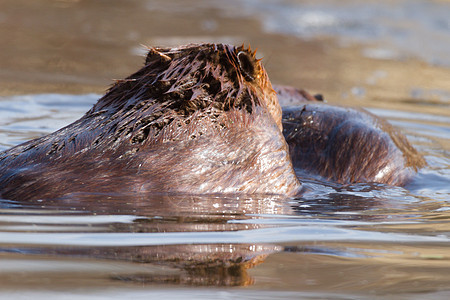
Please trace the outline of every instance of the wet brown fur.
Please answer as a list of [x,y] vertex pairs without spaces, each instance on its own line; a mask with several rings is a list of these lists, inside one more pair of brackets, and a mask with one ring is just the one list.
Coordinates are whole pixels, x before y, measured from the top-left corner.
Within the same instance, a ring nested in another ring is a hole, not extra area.
[[373,181],[391,184],[404,184],[423,161],[402,135],[379,119],[365,112],[318,104],[321,98],[290,87],[275,87],[282,104],[299,102],[301,106],[283,111],[284,132],[282,134],[282,112],[275,92],[261,64],[250,49],[219,44],[207,44],[168,48],[150,48],[144,68],[129,77],[116,82],[107,93],[79,120],[47,136],[24,143],[0,154],[0,197],[21,200],[64,197],[71,194],[96,192],[105,193],[135,192],[204,194],[209,193],[233,193],[297,195],[302,187],[293,169],[291,157],[300,175],[317,175],[323,178],[343,183]]
[[286,143],[281,132],[281,109],[264,69],[250,49],[225,45],[205,44],[168,49],[150,49],[144,67],[126,79],[118,81],[81,119],[50,135],[30,141],[6,151],[0,155],[0,197],[11,199],[53,198],[80,192],[110,192],[133,191],[139,192],[232,193],[297,194],[301,186],[293,170]]
[[304,177],[317,175],[324,179],[344,184],[363,182],[375,182],[393,185],[404,185],[416,172],[419,168],[425,165],[424,159],[409,143],[405,137],[384,120],[362,109],[331,106],[316,101],[311,102],[307,104],[294,107],[283,107],[283,133],[289,145],[290,153],[295,168]]

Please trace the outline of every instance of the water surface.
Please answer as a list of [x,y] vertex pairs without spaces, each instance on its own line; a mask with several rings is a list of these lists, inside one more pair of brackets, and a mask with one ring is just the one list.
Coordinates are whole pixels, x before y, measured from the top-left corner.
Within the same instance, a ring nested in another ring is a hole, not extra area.
[[402,131],[425,158],[428,164],[405,188],[376,184],[342,186],[310,179],[303,181],[307,191],[301,198],[265,197],[137,195],[131,194],[81,194],[59,201],[46,200],[26,203],[4,199],[0,201],[0,296],[18,299],[55,297],[108,299],[163,297],[167,298],[328,299],[447,299],[450,295],[450,129],[448,52],[450,48],[447,12],[450,4],[440,1],[368,1],[363,4],[354,1],[240,1],[191,1],[174,1],[88,1],[43,1],[39,5],[18,1],[5,1],[0,17],[0,34],[6,42],[0,58],[0,151],[57,130],[82,116],[101,95],[114,78],[124,77],[142,65],[142,44],[171,46],[188,42],[213,41],[258,45],[272,82],[294,85],[324,94],[329,103],[362,106],[385,118]]

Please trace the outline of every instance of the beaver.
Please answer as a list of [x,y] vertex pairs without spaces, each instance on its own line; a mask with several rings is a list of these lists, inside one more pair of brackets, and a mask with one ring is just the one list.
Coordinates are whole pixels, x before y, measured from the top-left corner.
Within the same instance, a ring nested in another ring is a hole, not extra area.
[[[208,194],[215,193],[276,194],[290,196],[299,195],[303,186],[297,176],[303,171],[339,182],[375,181],[392,184],[404,184],[417,164],[406,158],[414,152],[405,138],[391,128],[379,126],[377,118],[361,110],[357,113],[319,104],[321,96],[314,97],[298,89],[272,86],[261,62],[250,48],[219,44],[202,44],[168,48],[150,48],[143,68],[125,79],[117,81],[97,103],[79,120],[49,135],[23,143],[0,154],[0,197],[20,200],[58,198],[79,193],[110,193],[131,192]],[[285,100],[287,96],[308,104],[282,111],[278,99]]]
[[408,142],[406,138],[383,119],[379,118],[363,109],[331,106],[316,102],[307,104],[300,107],[283,107],[283,117],[284,135],[289,145],[290,153],[294,166],[303,176],[316,175],[326,180],[344,184],[367,182],[375,182],[393,185],[404,185],[415,173],[417,169],[425,165],[423,158]]
[[293,163],[299,177],[313,177],[342,184],[347,184],[365,182],[373,182],[401,186],[409,181],[418,169],[426,165],[424,158],[409,143],[406,137],[385,120],[373,114],[362,108],[354,108],[324,104],[324,97],[319,94],[313,96],[306,91],[292,87],[274,85],[279,101],[283,108],[282,115],[283,133],[288,144]]
[[220,44],[184,45],[176,48],[150,48],[143,68],[125,79],[117,81],[101,99],[79,120],[49,135],[24,143],[2,153],[0,157],[0,196],[7,199],[31,199],[56,198],[75,193],[97,192],[102,193],[120,192],[189,193],[196,194],[219,193],[274,194],[296,195],[302,187],[293,169],[286,142],[281,131],[281,109],[264,68],[251,49]]

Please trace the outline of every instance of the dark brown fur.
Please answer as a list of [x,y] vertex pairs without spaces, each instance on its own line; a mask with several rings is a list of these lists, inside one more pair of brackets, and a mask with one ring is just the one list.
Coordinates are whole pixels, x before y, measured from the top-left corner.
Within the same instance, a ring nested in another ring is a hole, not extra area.
[[[424,159],[409,143],[405,137],[384,120],[362,109],[349,108],[332,106],[319,102],[315,99],[302,96],[296,98],[296,104],[308,103],[293,107],[283,107],[283,132],[290,149],[290,154],[294,165],[300,177],[319,176],[324,179],[344,184],[363,182],[375,182],[393,185],[403,185],[409,181],[419,168],[425,165]],[[290,96],[281,100],[285,102],[293,102]]]
[[[299,193],[301,186],[294,172],[288,147],[281,131],[282,127],[281,109],[274,91],[262,66],[249,49],[218,44],[206,44],[167,49],[149,49],[145,67],[126,79],[118,81],[81,119],[47,136],[24,143],[0,154],[0,197],[19,200],[56,198],[83,192],[118,193],[122,192],[153,193],[188,193],[192,194],[223,193],[271,194],[294,195]],[[419,157],[402,136],[386,125],[380,125],[378,119],[364,112],[346,111],[330,106],[313,106],[309,104],[284,113],[284,134],[290,145],[290,153],[299,172],[315,174],[340,182],[376,181],[393,184],[402,184],[419,164],[407,157]],[[277,87],[279,99],[303,102],[321,100],[319,96],[313,97],[303,91],[285,87]]]
[[116,83],[85,116],[72,124],[50,135],[30,141],[6,151],[0,155],[0,193],[3,198],[23,200],[41,198],[53,198],[80,192],[111,192],[134,191],[138,192],[233,193],[297,194],[301,186],[293,170],[286,143],[281,132],[281,110],[274,92],[263,68],[252,52],[242,47],[209,44],[205,45],[193,45],[170,49],[150,49],[144,68],[129,77]]

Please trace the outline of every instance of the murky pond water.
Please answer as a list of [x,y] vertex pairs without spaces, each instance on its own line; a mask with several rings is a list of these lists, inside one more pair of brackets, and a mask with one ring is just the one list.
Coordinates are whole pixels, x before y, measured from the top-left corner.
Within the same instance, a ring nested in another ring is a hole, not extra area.
[[56,297],[98,299],[163,297],[167,298],[348,299],[449,299],[450,293],[450,75],[449,63],[450,43],[449,3],[445,1],[325,1],[131,1],[3,1],[0,13],[0,36],[4,42],[0,54],[0,151],[55,130],[77,119],[92,106],[113,78],[125,77],[142,64],[142,44],[168,46],[198,41],[240,44],[246,42],[258,47],[272,82],[293,85],[324,94],[329,103],[362,106],[385,118],[403,131],[429,164],[405,187],[365,184],[342,186],[305,179],[306,192],[301,198],[209,196],[175,196],[120,194],[82,194],[60,201],[37,201],[30,204],[0,199],[0,297],[19,299]]

